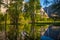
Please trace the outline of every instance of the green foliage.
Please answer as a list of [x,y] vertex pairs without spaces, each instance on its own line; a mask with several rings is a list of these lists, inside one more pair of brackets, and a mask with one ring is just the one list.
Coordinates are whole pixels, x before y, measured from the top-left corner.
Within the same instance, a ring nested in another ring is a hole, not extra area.
[[0,14],[0,22],[4,21],[4,17],[3,14]]
[[[9,38],[10,36],[10,40],[12,38],[13,40],[13,37],[18,37],[16,35],[19,35],[20,37],[19,33],[20,35],[20,32],[24,31],[28,32],[28,33],[30,36],[30,38],[32,34],[33,35],[34,33],[34,38],[37,40],[39,40],[40,36],[40,32],[41,28],[40,26],[44,24],[40,24],[36,23],[39,25],[36,26],[35,22],[43,21],[43,22],[47,21],[45,22],[50,21],[54,21],[54,20],[50,18],[46,18],[44,15],[42,19],[41,14],[37,14],[40,13],[40,7],[41,9],[40,5],[39,0],[30,0],[27,4],[26,2],[24,7],[26,8],[24,10],[26,11],[22,11],[23,2],[22,4],[22,1],[24,0],[9,0],[11,1],[9,5],[8,3],[9,6],[4,6],[8,8],[7,12],[8,13],[3,16],[3,14],[0,14],[0,23],[5,22],[3,23],[6,28],[5,32],[6,31],[8,35]],[[3,27],[5,29],[1,24],[0,26],[0,30],[3,30]],[[15,1],[15,3],[12,2]],[[32,24],[29,23],[33,22],[32,23]],[[47,24],[43,25],[46,26],[46,25]],[[33,33],[30,32],[35,32]],[[39,27],[38,28],[38,26],[39,26]],[[45,26],[45,28],[46,28],[46,27]],[[15,36],[14,34],[15,33]]]

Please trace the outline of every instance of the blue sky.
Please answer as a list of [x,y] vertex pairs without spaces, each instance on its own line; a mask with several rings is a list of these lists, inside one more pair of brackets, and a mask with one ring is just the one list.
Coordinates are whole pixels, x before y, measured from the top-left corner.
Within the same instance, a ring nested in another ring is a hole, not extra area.
[[49,7],[50,5],[54,4],[54,0],[40,0],[40,3],[43,8],[45,7]]
[[40,5],[41,3],[42,8],[48,7],[52,5],[54,5],[60,3],[60,0],[40,0]]
[[24,0],[25,2],[29,2],[29,0]]

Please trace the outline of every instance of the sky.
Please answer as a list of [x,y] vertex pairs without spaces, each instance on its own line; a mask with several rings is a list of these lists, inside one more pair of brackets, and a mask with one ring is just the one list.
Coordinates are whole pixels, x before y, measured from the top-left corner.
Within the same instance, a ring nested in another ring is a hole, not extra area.
[[47,7],[48,7],[53,4],[54,4],[54,0],[40,0],[40,5],[41,3],[42,8]]
[[29,2],[29,0],[24,0],[25,2]]

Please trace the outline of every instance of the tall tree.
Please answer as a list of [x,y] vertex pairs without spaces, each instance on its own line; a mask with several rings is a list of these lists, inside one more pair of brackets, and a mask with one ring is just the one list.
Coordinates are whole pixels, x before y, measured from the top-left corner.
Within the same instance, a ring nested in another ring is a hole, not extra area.
[[30,8],[29,6],[30,10],[31,20],[32,21],[31,30],[31,35],[33,39],[31,40],[34,40],[34,32],[35,20],[35,1],[37,0],[30,0],[29,4]]
[[39,3],[40,5],[39,0],[30,0],[29,3],[29,10],[31,17],[32,24],[31,27],[31,33],[33,37],[33,40],[34,40],[34,31],[35,27],[34,29],[35,25],[35,17],[36,11],[40,9],[40,7]]
[[[21,13],[21,6],[22,6],[22,2],[23,0],[9,0],[10,2],[8,6],[8,12],[10,16],[10,24],[13,25],[12,27],[13,28],[10,33],[13,36],[9,38],[13,40],[17,40],[17,35],[18,35],[18,19],[19,19],[19,13]],[[12,33],[12,34],[11,33]],[[15,35],[14,35],[15,34]],[[13,38],[12,37],[13,37]]]

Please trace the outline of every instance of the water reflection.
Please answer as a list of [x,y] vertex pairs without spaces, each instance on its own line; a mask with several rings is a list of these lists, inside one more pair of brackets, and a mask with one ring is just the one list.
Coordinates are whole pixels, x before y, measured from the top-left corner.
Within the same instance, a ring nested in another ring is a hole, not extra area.
[[[35,30],[31,30],[31,25],[33,24],[26,24],[28,25],[24,24],[22,25],[18,25],[18,29],[15,28],[15,25],[5,25],[7,26],[3,25],[0,25],[0,40],[17,40],[15,39],[20,40],[60,40],[60,25],[56,25],[52,24],[48,25],[47,23],[45,26],[45,24],[38,26],[40,25],[36,25],[33,27],[34,29]],[[30,32],[34,31],[33,32],[33,33]],[[33,36],[31,36],[32,34]],[[16,32],[16,30],[17,30],[17,31]],[[35,35],[33,35],[33,34],[34,34]]]
[[47,29],[43,35],[41,36],[41,40],[60,40],[60,26],[58,25],[49,25],[48,29]]
[[5,38],[5,28],[4,23],[2,26],[0,23],[0,40],[4,40]]

